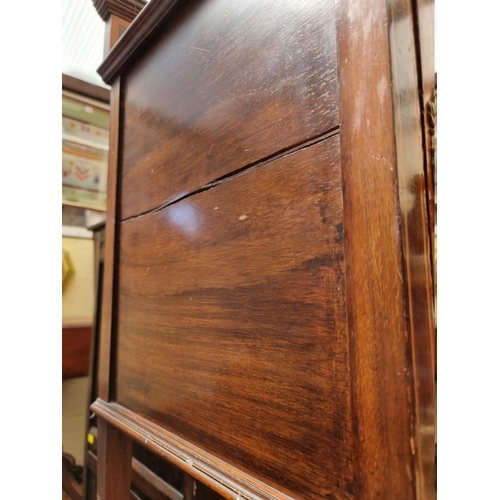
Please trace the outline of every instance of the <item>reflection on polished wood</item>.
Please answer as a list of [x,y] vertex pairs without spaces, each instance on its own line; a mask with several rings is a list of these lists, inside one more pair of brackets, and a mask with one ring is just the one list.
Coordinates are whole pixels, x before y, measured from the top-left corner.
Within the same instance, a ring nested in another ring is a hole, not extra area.
[[[435,499],[432,463],[423,458],[433,454],[434,400],[428,397],[432,392],[432,359],[429,355],[430,326],[429,322],[432,306],[429,285],[428,223],[425,211],[425,195],[421,181],[424,170],[413,23],[410,1],[360,0],[353,2],[344,0],[339,3],[339,31],[340,115],[344,117],[340,131],[345,209],[346,280],[349,327],[352,332],[350,347],[355,432],[358,437],[354,443],[354,462],[356,481],[355,498]],[[423,415],[428,425],[425,440],[418,422]],[[353,59],[364,64],[352,64]]]
[[[348,444],[350,437],[348,359],[344,291],[342,205],[337,137],[332,137],[156,212],[120,224],[120,283],[118,333],[117,402],[141,413],[171,431],[292,492],[319,499],[351,487]],[[336,455],[335,468],[329,457]]]
[[202,3],[178,16],[171,27],[127,73],[124,86],[123,176],[122,180],[121,219],[137,215],[202,187],[207,183],[286,148],[317,136],[338,125],[337,98],[337,72],[334,64],[336,48],[335,27],[332,23],[324,24],[324,18],[334,18],[334,3],[328,0],[317,1],[314,10],[298,2],[282,1],[258,2],[250,8],[243,2],[218,0],[213,2]]
[[[426,53],[416,46],[418,0],[414,6],[410,0],[267,1],[252,2],[151,0],[100,68],[109,83],[113,82],[110,180],[99,395],[92,407],[101,423],[113,429],[107,444],[118,441],[127,454],[127,439],[132,439],[225,498],[337,500],[434,500],[434,396],[432,354],[432,293],[421,95]],[[127,463],[103,444],[98,459],[104,500],[116,498],[106,484],[106,474],[114,474],[129,482]]]

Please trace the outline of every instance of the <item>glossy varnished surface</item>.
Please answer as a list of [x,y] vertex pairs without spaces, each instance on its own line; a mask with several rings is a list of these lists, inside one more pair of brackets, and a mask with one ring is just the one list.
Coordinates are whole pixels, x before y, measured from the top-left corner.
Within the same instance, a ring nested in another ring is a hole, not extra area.
[[314,8],[301,1],[277,0],[273,2],[235,2],[231,0],[200,2],[174,17],[167,29],[127,72],[124,87],[123,173],[121,207],[121,219],[145,212],[199,188],[216,179],[277,152],[317,136],[338,125],[337,84],[334,3],[329,0],[315,2]]
[[100,418],[229,499],[283,499],[432,500],[434,391],[428,333],[432,307],[423,158],[421,90],[425,90],[424,60],[418,77],[417,27],[413,18],[423,2],[406,0],[271,1],[253,2],[152,0],[127,35],[141,50],[113,55],[106,67],[120,77],[111,156],[118,187],[110,196],[110,238],[116,233],[105,283],[102,398],[92,408]]
[[156,212],[120,223],[120,234],[117,402],[147,417],[171,431],[278,488],[304,498],[352,498],[350,398],[343,259],[342,200],[339,163],[338,136],[330,138],[246,172],[219,185]]
[[[412,500],[416,499],[413,426],[412,379],[410,359],[410,341],[406,319],[407,309],[403,265],[400,211],[398,191],[398,166],[395,145],[395,124],[393,110],[393,78],[388,32],[399,19],[387,19],[388,4],[399,3],[385,0],[340,0],[338,17],[340,93],[342,185],[345,191],[344,206],[347,305],[350,337],[350,369],[352,376],[352,402],[355,439],[353,452],[356,481],[354,495],[357,500]],[[409,51],[405,45],[403,58]]]
[[[431,189],[426,189],[426,160],[423,148],[426,129],[422,125],[422,111],[426,106],[420,99],[426,95],[428,74],[433,65],[433,58],[429,51],[430,40],[420,46],[420,66],[418,62],[419,51],[414,44],[413,31],[417,30],[419,16],[424,15],[421,1],[415,18],[411,0],[390,3],[392,70],[394,77],[393,93],[397,163],[402,235],[402,245],[410,340],[412,345],[412,380],[414,413],[413,417],[414,435],[415,472],[417,484],[417,499],[432,500],[436,499],[435,440],[435,395],[433,362],[434,358],[433,340],[434,334],[432,269],[429,235],[433,233],[433,221],[429,216],[427,195]],[[427,4],[426,11],[432,10],[432,4]]]

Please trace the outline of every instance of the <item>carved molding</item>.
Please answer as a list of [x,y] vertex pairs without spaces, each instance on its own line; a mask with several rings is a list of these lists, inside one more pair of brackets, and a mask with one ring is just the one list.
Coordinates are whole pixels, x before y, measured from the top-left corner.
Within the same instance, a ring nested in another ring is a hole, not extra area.
[[[132,24],[118,41],[111,51],[97,70],[97,71],[106,83],[110,84],[119,73],[123,66],[131,60],[134,55],[138,53],[138,48],[152,38],[157,30],[173,12],[175,7],[180,3],[179,0],[151,0],[136,21]],[[95,2],[104,0],[93,0]]]
[[106,22],[109,18],[111,14],[113,14],[131,23],[147,3],[145,0],[92,0],[95,8],[102,19]]
[[91,406],[91,410],[98,416],[146,448],[177,467],[196,480],[200,481],[223,497],[229,499],[239,498],[243,500],[293,500],[290,496],[229,464],[162,428],[143,417],[117,403],[97,399]]

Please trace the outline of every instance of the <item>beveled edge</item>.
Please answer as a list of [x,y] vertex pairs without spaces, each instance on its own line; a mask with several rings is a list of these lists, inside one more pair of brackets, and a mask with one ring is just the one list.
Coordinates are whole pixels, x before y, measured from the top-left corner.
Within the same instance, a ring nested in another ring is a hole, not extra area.
[[169,14],[171,10],[180,0],[151,0],[133,21],[108,54],[97,70],[98,74],[101,76],[105,83],[110,84],[120,71],[125,64],[130,60],[136,50],[138,49]]
[[91,409],[98,416],[148,449],[178,467],[185,472],[214,490],[225,498],[239,500],[245,499],[252,500],[292,500],[293,498],[245,473],[181,438],[117,403],[108,403],[99,398],[91,405]]

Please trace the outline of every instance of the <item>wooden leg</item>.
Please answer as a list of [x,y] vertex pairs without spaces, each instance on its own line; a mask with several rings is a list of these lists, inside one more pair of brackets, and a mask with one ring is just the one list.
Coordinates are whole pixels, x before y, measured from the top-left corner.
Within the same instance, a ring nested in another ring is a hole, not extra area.
[[183,490],[184,500],[194,500],[196,493],[196,489],[195,480],[188,475],[186,474],[184,475],[184,479]]
[[97,484],[97,500],[121,500],[128,499],[130,495],[131,479],[132,443],[130,438],[102,419],[98,417],[98,444],[97,467],[98,471]]

